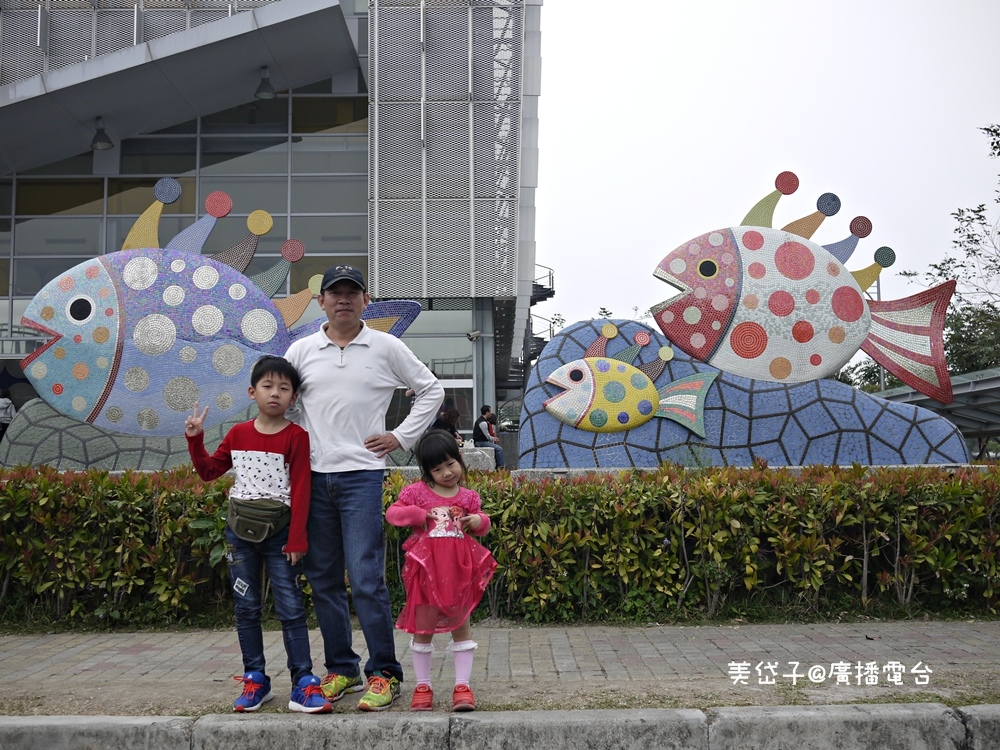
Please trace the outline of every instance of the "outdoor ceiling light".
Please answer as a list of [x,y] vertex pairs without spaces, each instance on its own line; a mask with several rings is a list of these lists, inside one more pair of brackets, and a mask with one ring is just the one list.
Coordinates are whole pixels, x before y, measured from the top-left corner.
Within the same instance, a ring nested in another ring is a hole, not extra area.
[[96,119],[96,131],[90,145],[91,149],[96,151],[114,149],[114,144],[104,129],[102,119],[99,115]]
[[276,92],[269,79],[268,66],[262,66],[260,70],[261,80],[254,94],[255,98],[260,99],[272,99],[276,97]]

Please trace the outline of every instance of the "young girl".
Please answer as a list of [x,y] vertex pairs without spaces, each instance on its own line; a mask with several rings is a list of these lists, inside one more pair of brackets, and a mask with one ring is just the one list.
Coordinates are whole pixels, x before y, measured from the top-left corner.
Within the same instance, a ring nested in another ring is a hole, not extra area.
[[403,488],[396,502],[386,510],[386,520],[392,525],[413,527],[413,532],[403,545],[406,555],[402,573],[406,594],[406,602],[395,627],[414,635],[410,644],[417,683],[411,705],[411,711],[430,711],[433,701],[430,677],[434,633],[452,632],[455,667],[455,687],[453,693],[453,711],[469,711],[475,708],[474,697],[469,685],[476,642],[472,642],[469,616],[478,604],[497,565],[489,551],[469,535],[484,536],[490,528],[490,518],[480,510],[480,498],[474,491],[459,486],[465,469],[457,443],[449,433],[442,430],[431,430],[421,439],[415,451],[423,479]]

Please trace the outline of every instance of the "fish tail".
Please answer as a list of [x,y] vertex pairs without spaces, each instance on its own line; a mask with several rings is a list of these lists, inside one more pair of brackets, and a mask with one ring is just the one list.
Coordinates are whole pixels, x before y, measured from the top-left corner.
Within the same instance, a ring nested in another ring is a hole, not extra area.
[[953,401],[953,392],[945,358],[943,334],[946,313],[956,282],[951,280],[940,285],[903,299],[891,301],[869,301],[872,325],[861,349],[900,380],[920,392],[944,404]]
[[700,437],[705,437],[704,418],[704,408],[708,390],[718,375],[718,372],[698,372],[693,375],[671,382],[659,390],[659,402],[655,416],[670,419],[684,426]]

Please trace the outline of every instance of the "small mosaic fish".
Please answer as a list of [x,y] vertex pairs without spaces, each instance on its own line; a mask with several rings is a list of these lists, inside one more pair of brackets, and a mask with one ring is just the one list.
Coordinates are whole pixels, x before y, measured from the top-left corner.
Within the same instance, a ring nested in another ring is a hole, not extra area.
[[943,324],[955,284],[953,280],[899,301],[866,300],[863,293],[896,258],[888,246],[876,250],[874,266],[850,273],[844,265],[860,240],[871,232],[872,224],[865,216],[853,219],[849,238],[829,246],[819,246],[809,239],[825,218],[839,212],[840,200],[830,192],[819,197],[816,212],[777,230],[770,227],[774,208],[780,197],[798,189],[798,177],[785,171],[775,180],[776,189],[752,209],[740,226],[716,230],[690,240],[663,258],[653,274],[677,289],[679,293],[652,308],[653,316],[663,333],[688,355],[724,371],[750,378],[787,383],[804,382],[832,376],[861,349],[905,383],[945,404],[952,400],[952,389],[944,356]]
[[658,359],[637,367],[632,364],[642,347],[650,343],[651,338],[646,331],[637,332],[633,345],[612,356],[606,356],[606,343],[619,335],[615,324],[607,323],[602,327],[602,335],[585,351],[585,357],[563,365],[550,374],[545,382],[565,389],[543,403],[545,410],[564,423],[589,432],[620,432],[633,429],[657,417],[672,419],[704,438],[704,405],[707,392],[718,372],[702,372],[674,381],[659,389],[654,382],[674,354],[668,346],[658,351]]
[[[147,436],[184,434],[184,419],[196,402],[210,406],[206,427],[238,417],[250,404],[247,393],[251,367],[265,354],[282,355],[292,341],[316,331],[319,320],[289,330],[315,298],[321,277],[310,280],[310,288],[275,302],[269,297],[284,284],[290,265],[305,255],[301,241],[288,239],[281,247],[282,259],[265,272],[249,279],[242,272],[253,257],[259,237],[269,231],[272,222],[267,212],[254,211],[247,220],[251,233],[243,242],[211,258],[200,251],[216,220],[228,214],[233,204],[226,193],[212,193],[206,200],[207,214],[161,249],[156,235],[161,208],[180,197],[180,185],[173,179],[163,179],[153,189],[157,201],[136,221],[123,250],[80,263],[46,285],[32,300],[20,322],[52,339],[21,361],[22,368],[40,396],[60,413],[115,432]],[[419,313],[420,304],[409,300],[369,304],[364,316],[369,326],[399,336]]]

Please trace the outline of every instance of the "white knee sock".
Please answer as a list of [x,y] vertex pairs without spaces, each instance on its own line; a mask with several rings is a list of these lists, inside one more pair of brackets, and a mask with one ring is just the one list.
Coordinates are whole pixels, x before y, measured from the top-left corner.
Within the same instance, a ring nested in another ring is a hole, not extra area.
[[473,664],[474,652],[478,645],[474,641],[468,640],[469,641],[453,642],[451,648],[454,653],[455,669],[455,684],[468,686],[470,681]]
[[434,649],[433,643],[426,644],[416,643],[411,640],[410,644],[414,674],[418,685],[424,685],[431,686],[430,674],[431,672],[431,662]]

